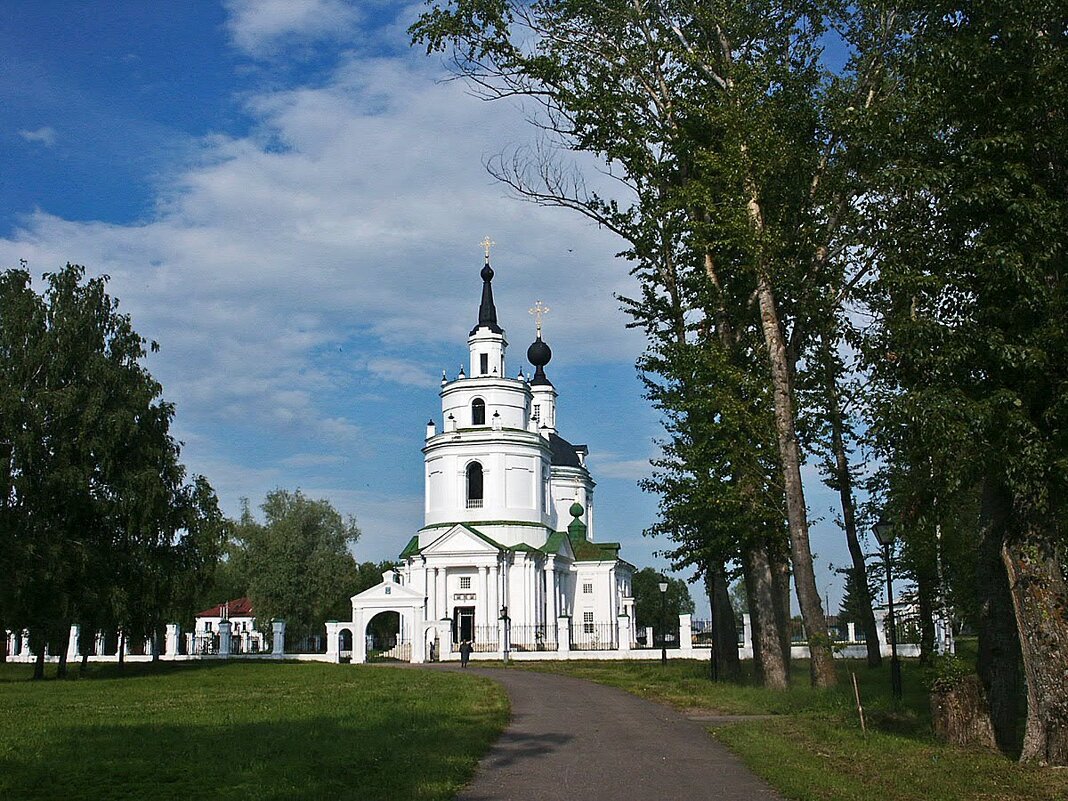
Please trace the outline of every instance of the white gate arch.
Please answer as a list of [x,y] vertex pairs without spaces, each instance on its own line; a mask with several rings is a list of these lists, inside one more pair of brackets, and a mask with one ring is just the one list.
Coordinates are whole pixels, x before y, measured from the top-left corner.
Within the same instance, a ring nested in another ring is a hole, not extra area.
[[398,613],[400,620],[399,634],[412,643],[411,663],[421,663],[425,661],[425,595],[398,583],[396,571],[388,570],[382,574],[383,582],[352,597],[352,622],[327,622],[328,643],[335,661],[341,661],[337,644],[341,630],[349,630],[352,634],[352,664],[359,664],[367,661],[366,642],[365,634],[367,625],[374,616],[382,612],[393,611]]

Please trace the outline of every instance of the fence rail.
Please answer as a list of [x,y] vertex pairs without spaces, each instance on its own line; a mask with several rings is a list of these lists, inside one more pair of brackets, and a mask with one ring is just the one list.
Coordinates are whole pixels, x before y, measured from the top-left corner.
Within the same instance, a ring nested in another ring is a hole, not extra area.
[[[480,625],[474,627],[472,637],[472,646],[473,652],[480,653],[491,653],[500,650],[499,645],[499,630],[497,625]],[[451,642],[451,651],[455,653],[459,651],[460,642]]]
[[555,640],[555,628],[551,629],[545,624],[530,624],[526,625],[510,625],[510,650],[519,651],[557,651],[557,644]]
[[618,628],[615,623],[573,621],[571,627],[571,650],[609,650],[617,647],[616,639]]

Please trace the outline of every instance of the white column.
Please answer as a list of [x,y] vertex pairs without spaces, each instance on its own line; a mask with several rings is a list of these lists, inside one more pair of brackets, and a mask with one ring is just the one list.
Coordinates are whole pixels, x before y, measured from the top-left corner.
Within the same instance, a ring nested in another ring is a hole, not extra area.
[[501,604],[500,596],[500,569],[498,564],[494,564],[489,569],[489,589],[487,619],[487,625],[494,625],[499,616],[499,612]]
[[427,567],[425,570],[426,594],[428,607],[427,612],[430,620],[438,620],[437,607],[437,594],[436,590],[437,574],[437,568],[431,568]]
[[21,656],[28,658],[32,657],[32,653],[30,649],[29,634],[29,630],[23,630],[22,635],[22,641]]
[[527,588],[527,622],[532,625],[537,623],[536,615],[537,609],[537,584],[534,559],[528,555],[526,568]]
[[856,642],[855,622],[847,622],[847,638],[850,643]]
[[547,623],[558,618],[557,601],[556,578],[556,571],[547,559],[544,570],[545,576],[545,618]]
[[436,579],[438,596],[437,619],[444,619],[448,618],[449,614],[447,591],[447,572],[446,568],[438,568],[436,571]]
[[750,650],[752,653],[753,645],[753,635],[750,615],[747,613],[743,615],[743,647]]
[[481,612],[479,616],[479,625],[487,628],[490,624],[492,609],[489,596],[489,566],[479,566],[479,584],[478,595]]

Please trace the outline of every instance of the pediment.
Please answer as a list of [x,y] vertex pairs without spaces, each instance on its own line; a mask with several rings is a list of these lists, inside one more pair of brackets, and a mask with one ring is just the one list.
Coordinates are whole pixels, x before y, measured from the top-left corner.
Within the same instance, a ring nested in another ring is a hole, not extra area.
[[380,601],[397,603],[398,601],[415,600],[422,602],[425,597],[424,593],[416,591],[404,585],[391,581],[384,581],[350,598],[353,603],[358,601],[364,603]]
[[448,529],[440,536],[420,551],[424,556],[449,554],[453,553],[462,554],[496,554],[502,550],[501,546],[486,536],[481,534],[474,529],[462,524],[458,524]]

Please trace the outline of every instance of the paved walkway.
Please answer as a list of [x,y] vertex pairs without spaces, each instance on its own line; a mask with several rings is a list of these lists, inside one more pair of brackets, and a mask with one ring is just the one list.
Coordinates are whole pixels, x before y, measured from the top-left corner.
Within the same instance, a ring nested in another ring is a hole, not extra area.
[[470,671],[496,680],[506,689],[512,705],[512,722],[480,764],[473,782],[457,797],[465,801],[599,801],[629,801],[633,799],[713,799],[725,801],[772,801],[780,798],[705,730],[707,724],[691,720],[667,707],[637,698],[620,690],[577,679],[523,670],[508,670],[471,667]]

